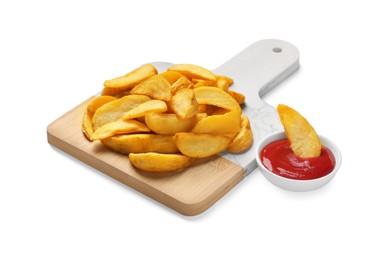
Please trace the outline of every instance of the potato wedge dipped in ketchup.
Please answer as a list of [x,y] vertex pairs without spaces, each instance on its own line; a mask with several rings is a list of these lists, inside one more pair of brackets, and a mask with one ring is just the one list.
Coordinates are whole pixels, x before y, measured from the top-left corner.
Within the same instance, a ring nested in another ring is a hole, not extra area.
[[298,112],[292,108],[282,104],[277,106],[277,110],[287,138],[271,142],[263,148],[260,154],[261,161],[268,170],[280,176],[287,178],[301,180],[309,180],[319,178],[324,176],[331,172],[335,166],[335,158],[330,150],[322,145],[318,135],[314,129],[306,119]]

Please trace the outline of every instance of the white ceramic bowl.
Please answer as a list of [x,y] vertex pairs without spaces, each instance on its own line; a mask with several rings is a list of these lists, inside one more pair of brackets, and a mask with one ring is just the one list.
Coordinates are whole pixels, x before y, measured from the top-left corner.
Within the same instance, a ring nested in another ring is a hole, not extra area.
[[339,168],[341,164],[342,159],[341,154],[337,146],[331,141],[323,136],[319,135],[320,140],[323,146],[327,147],[333,154],[335,158],[335,166],[332,172],[325,176],[316,179],[308,180],[298,180],[282,177],[268,170],[262,163],[260,159],[260,153],[263,148],[268,144],[273,141],[281,139],[286,138],[285,131],[279,131],[271,134],[262,139],[258,144],[256,149],[257,149],[256,161],[260,170],[266,179],[275,185],[281,188],[292,191],[308,191],[317,189],[323,186],[329,182],[335,175]]

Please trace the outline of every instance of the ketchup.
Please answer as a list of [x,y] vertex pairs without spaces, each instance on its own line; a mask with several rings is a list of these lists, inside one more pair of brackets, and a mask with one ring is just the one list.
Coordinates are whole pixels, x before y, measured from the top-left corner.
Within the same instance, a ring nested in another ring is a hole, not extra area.
[[302,158],[294,154],[291,148],[288,139],[281,139],[270,143],[263,148],[260,154],[260,159],[265,167],[272,172],[280,176],[287,178],[301,180],[309,180],[319,178],[324,176],[331,172],[335,166],[335,159],[331,151],[327,148],[323,146],[322,147],[320,156],[314,157]]

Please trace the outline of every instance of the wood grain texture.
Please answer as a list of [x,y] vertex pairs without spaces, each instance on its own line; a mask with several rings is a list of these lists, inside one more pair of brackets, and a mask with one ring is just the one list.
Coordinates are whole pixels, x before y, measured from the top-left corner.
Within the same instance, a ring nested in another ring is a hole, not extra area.
[[83,162],[136,190],[152,198],[184,215],[193,216],[201,213],[211,206],[228,192],[233,187],[243,179],[244,173],[244,169],[238,165],[227,160],[219,156],[213,158],[204,163],[198,164],[180,172],[171,174],[158,174],[162,176],[153,176],[147,173],[140,171],[132,166],[127,156],[113,151],[103,145],[99,142],[89,142],[84,135],[81,128],[81,123],[83,112],[90,98],[82,103],[53,122],[47,128],[48,143],[62,150]]

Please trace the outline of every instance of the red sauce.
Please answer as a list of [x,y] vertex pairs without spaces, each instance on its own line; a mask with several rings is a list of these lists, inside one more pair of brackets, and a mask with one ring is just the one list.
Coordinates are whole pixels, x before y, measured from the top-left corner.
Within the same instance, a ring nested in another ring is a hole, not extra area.
[[325,176],[333,170],[335,166],[335,159],[331,151],[325,147],[322,147],[321,154],[319,157],[314,157],[302,158],[294,154],[287,139],[281,139],[270,143],[263,148],[260,154],[260,158],[264,166],[272,172],[280,176],[292,179],[303,180],[307,180],[319,178]]

